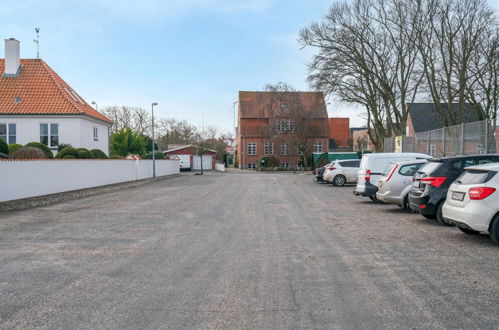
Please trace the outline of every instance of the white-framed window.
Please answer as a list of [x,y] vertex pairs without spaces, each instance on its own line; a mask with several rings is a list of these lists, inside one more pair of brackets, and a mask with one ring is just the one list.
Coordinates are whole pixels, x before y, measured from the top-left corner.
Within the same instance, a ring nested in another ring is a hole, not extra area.
[[264,154],[267,155],[273,155],[273,143],[267,142],[264,145]]
[[289,144],[287,143],[282,143],[281,146],[281,155],[289,155]]
[[256,155],[257,153],[256,144],[255,142],[251,142],[247,144],[247,155]]
[[16,124],[14,123],[0,123],[0,138],[1,138],[8,144],[15,144],[16,142]]
[[276,123],[277,129],[277,133],[281,134],[286,133],[286,121],[284,120],[278,120]]
[[297,146],[297,155],[299,156],[303,156],[304,154],[303,149],[304,151],[304,147],[303,145],[301,146]]
[[288,169],[290,168],[290,164],[288,162],[285,162],[281,163],[282,168],[284,169]]
[[40,143],[41,143],[53,148],[57,147],[59,142],[59,127],[57,123],[43,123],[41,124],[40,125]]
[[292,120],[288,120],[287,123],[287,129],[288,133],[293,133],[294,131],[294,121]]
[[316,153],[322,153],[323,151],[323,146],[322,142],[314,142],[313,147],[313,152]]
[[98,135],[98,127],[93,127],[93,137],[94,141],[98,141],[99,140]]
[[247,168],[250,169],[256,169],[256,164],[254,163],[249,163],[251,164],[247,164]]

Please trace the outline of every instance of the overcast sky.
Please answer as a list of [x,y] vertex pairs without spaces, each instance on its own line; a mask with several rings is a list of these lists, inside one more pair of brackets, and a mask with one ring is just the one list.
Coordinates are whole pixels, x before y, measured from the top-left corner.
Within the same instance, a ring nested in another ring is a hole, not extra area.
[[[13,37],[21,41],[21,58],[36,58],[36,45],[32,42],[35,36],[34,27],[40,27],[40,56],[88,102],[97,101],[99,109],[112,105],[140,106],[149,109],[152,102],[158,102],[157,112],[159,116],[184,119],[199,127],[204,112],[205,125],[214,125],[225,131],[233,131],[232,106],[239,90],[261,90],[266,83],[285,81],[300,90],[308,90],[306,64],[313,54],[312,50],[301,50],[297,40],[298,31],[324,15],[333,1],[327,0],[129,0],[0,0],[0,39]],[[361,126],[365,121],[359,117],[361,110],[331,102],[328,106],[329,116],[347,116],[351,118],[351,126]],[[495,9],[499,9],[499,0],[489,1]],[[4,57],[4,42],[0,46],[0,57]]]

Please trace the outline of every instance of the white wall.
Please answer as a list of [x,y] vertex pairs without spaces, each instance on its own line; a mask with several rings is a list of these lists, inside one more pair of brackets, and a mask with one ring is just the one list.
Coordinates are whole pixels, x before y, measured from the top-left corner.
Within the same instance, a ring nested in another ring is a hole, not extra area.
[[[152,177],[152,160],[33,160],[29,161],[5,160],[0,160],[0,202],[57,193],[93,187],[148,178]],[[156,176],[163,176],[179,173],[179,160],[156,160]]]
[[[24,144],[31,142],[40,142],[40,124],[45,123],[49,124],[52,123],[59,125],[59,144],[71,144],[74,148],[83,147],[89,149],[99,149],[108,154],[109,143],[108,136],[108,130],[107,125],[99,121],[94,121],[85,117],[69,116],[28,116],[24,117],[16,116],[0,116],[0,123],[16,123],[16,135],[17,143]],[[93,138],[93,126],[99,127],[99,140],[94,142]],[[53,152],[57,153],[57,148],[53,148]]]
[[225,166],[224,164],[216,163],[215,166],[215,170],[218,171],[225,172]]

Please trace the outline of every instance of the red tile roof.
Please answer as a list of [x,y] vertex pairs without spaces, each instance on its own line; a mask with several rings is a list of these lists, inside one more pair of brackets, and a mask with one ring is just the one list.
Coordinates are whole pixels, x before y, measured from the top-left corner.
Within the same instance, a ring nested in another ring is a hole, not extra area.
[[103,121],[109,123],[113,122],[105,116],[94,109],[80,96],[53,70],[42,59],[21,59],[21,63],[22,69],[17,77],[3,77],[5,63],[5,59],[0,59],[0,115],[28,115],[32,114],[45,115],[86,115]]

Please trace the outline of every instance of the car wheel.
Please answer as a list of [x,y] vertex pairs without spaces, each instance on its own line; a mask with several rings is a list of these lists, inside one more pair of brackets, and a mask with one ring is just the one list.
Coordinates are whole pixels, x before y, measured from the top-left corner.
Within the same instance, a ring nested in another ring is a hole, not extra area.
[[369,197],[373,202],[377,202],[378,200],[376,196],[375,195],[373,196],[369,196]]
[[332,182],[334,186],[344,186],[345,182],[346,182],[346,178],[343,175],[339,174],[341,175],[337,175],[334,177]]
[[439,224],[446,226],[455,226],[454,224],[449,222],[443,218],[442,210],[444,205],[445,201],[442,202],[441,201],[437,208],[436,215],[436,219]]
[[489,234],[493,242],[494,242],[497,244],[499,244],[499,214],[493,218],[493,219],[489,228]]
[[408,196],[407,195],[404,199],[403,203],[403,207],[406,211],[410,213],[414,213],[416,211],[414,211],[410,208]]
[[479,233],[479,231],[476,231],[471,229],[460,227],[458,225],[458,229],[464,233],[468,234],[469,235],[474,235]]
[[435,215],[431,214],[422,214],[422,216],[428,219],[435,219]]

